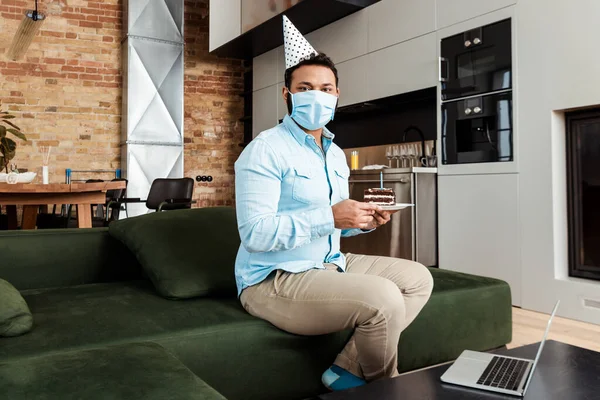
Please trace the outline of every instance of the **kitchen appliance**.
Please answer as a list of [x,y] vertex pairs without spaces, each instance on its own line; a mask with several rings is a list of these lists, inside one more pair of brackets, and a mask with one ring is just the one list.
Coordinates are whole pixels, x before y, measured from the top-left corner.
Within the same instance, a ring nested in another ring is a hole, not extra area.
[[440,80],[441,96],[441,164],[452,164],[510,162],[514,160],[513,148],[512,66],[511,19],[506,19],[492,24],[476,28],[441,40]]
[[513,161],[512,92],[504,92],[443,103],[441,115],[442,127],[442,164],[454,164]]
[[512,89],[511,20],[509,19],[474,29],[441,40],[440,75],[442,100],[448,100],[502,90]]
[[414,207],[406,207],[392,215],[390,222],[370,233],[341,239],[341,251],[357,254],[378,255],[396,257],[416,261],[428,266],[437,266],[437,202],[436,198],[437,184],[437,169],[419,168],[386,168],[382,170],[364,170],[352,171],[349,182],[350,198],[362,202],[365,189],[380,187],[380,175],[383,170],[384,187],[394,189],[396,196],[396,202],[414,204]]

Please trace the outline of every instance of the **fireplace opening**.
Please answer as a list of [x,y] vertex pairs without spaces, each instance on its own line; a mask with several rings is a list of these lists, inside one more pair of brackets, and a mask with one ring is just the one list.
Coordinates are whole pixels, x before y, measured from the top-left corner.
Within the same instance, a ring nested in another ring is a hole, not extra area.
[[569,245],[569,275],[575,277],[600,280],[600,108],[583,111],[579,111],[566,114],[567,166]]

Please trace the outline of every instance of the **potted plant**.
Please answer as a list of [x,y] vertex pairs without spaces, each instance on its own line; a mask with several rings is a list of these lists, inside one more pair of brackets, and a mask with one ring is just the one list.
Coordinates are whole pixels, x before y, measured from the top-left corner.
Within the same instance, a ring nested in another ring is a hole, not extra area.
[[10,134],[22,140],[27,141],[26,136],[22,133],[20,128],[12,122],[10,120],[16,117],[5,111],[0,111],[0,171],[3,167],[7,173],[9,172],[8,167],[11,160],[15,158],[16,153],[17,143],[6,135]]

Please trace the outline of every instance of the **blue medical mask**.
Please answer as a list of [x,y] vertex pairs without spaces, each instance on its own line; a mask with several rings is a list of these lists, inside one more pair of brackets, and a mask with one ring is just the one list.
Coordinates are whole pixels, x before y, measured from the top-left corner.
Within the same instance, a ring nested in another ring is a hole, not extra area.
[[303,91],[295,93],[288,92],[289,99],[291,97],[292,110],[290,115],[299,125],[308,130],[316,130],[322,128],[333,119],[338,99],[337,97],[319,90],[313,90],[309,91]]

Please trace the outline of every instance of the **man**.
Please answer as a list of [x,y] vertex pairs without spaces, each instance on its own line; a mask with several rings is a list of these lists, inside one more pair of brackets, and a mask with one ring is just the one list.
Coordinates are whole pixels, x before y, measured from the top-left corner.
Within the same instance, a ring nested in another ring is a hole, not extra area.
[[332,142],[334,135],[324,127],[333,117],[339,95],[337,70],[329,57],[317,53],[284,16],[286,59],[285,86],[282,94],[289,111],[283,123],[260,134],[245,149],[236,163],[236,204],[241,243],[236,262],[236,279],[242,305],[250,314],[266,320],[283,330],[299,335],[321,335],[353,327],[355,333],[331,366],[323,375],[322,382],[333,391],[361,385],[373,380],[397,375],[397,347],[400,334],[415,318],[429,298],[433,285],[429,271],[419,263],[393,258],[340,253],[340,238],[366,233],[388,222],[391,214],[375,205],[349,200],[349,170],[344,152]]

